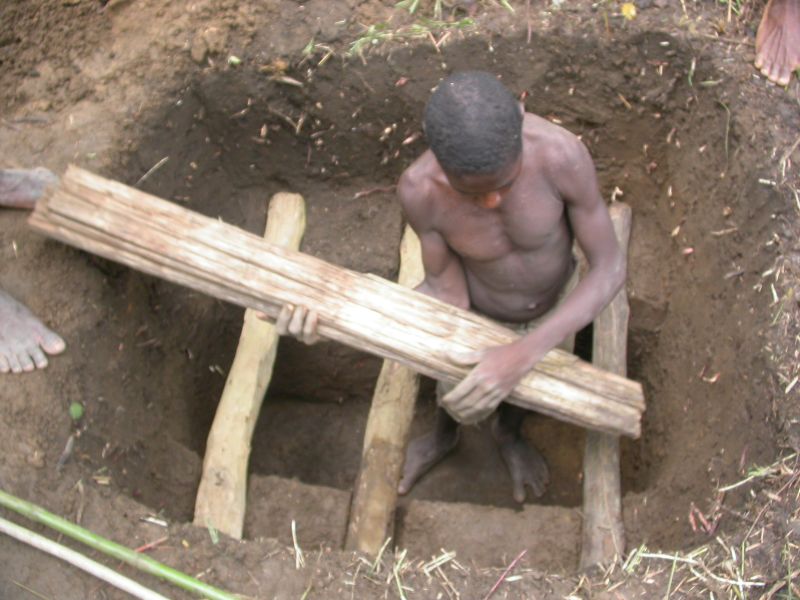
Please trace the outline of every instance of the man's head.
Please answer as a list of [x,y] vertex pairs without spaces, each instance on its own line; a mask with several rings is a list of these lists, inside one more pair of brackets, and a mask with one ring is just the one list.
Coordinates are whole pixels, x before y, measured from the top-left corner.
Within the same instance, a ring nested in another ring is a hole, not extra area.
[[490,73],[478,71],[467,71],[453,74],[441,82],[433,93],[425,109],[424,122],[426,138],[440,165],[448,175],[461,176],[479,176],[496,174],[516,163],[522,152],[522,112],[519,104],[508,90]]

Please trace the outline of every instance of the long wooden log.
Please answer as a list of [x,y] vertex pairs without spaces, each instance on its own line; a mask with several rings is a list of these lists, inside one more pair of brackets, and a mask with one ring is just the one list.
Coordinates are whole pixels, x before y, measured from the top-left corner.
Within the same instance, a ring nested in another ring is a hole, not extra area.
[[[319,315],[319,335],[382,357],[396,360],[430,377],[451,382],[462,380],[469,370],[450,361],[450,353],[470,351],[514,342],[519,335],[482,316],[462,310],[373,275],[353,272],[307,255],[275,246],[248,232],[72,166],[52,193],[38,204],[29,221],[34,228],[50,236],[96,254],[276,318],[283,304],[314,306]],[[506,401],[580,426],[638,438],[644,401],[640,384],[596,368],[566,352],[553,350],[523,379]]]
[[[194,524],[201,527],[212,526],[236,539],[242,538],[246,507],[247,485],[247,471],[253,432],[272,373],[279,337],[274,325],[258,318],[254,310],[247,308],[238,346],[207,441],[202,473],[195,504]],[[296,194],[278,193],[270,201],[264,240],[285,248],[298,249],[305,229],[305,206],[302,196]]]
[[[414,408],[419,388],[419,375],[413,370],[394,361],[385,360],[376,384],[366,428],[360,469],[352,502],[345,545],[349,549],[358,550],[373,556],[377,555],[387,538],[393,536],[394,517],[397,500],[397,491],[402,472]],[[400,246],[400,269],[397,283],[411,289],[421,282],[424,276],[419,239],[407,224]]]
[[[623,554],[625,546],[624,528],[622,519],[619,451],[619,436],[595,431],[587,431],[583,467],[583,521],[580,566],[583,569],[599,563],[605,563]],[[629,307],[626,291],[624,287],[612,301],[594,321],[593,338],[593,364],[614,373],[624,376],[626,372]],[[627,255],[631,226],[631,209],[627,204],[615,203],[610,208],[613,225],[621,248],[627,259]]]

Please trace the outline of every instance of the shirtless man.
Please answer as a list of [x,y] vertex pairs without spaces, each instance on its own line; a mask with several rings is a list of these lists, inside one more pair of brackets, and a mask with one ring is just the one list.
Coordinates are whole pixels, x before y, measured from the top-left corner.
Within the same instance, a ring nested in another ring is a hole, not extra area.
[[788,84],[794,71],[800,68],[800,0],[770,0],[765,10],[757,32],[755,66],[771,81],[784,86]]
[[[65,343],[61,337],[47,327],[22,304],[0,289],[0,373],[22,373],[44,368],[48,365],[46,354],[57,354],[65,350]],[[9,208],[32,209],[48,185],[57,182],[57,177],[47,169],[38,168],[30,170],[0,170],[0,206]]]
[[[406,493],[421,476],[457,445],[459,423],[476,423],[496,411],[492,431],[512,478],[514,500],[523,503],[528,485],[537,496],[543,494],[549,473],[542,457],[522,438],[520,430],[526,411],[501,402],[545,354],[592,321],[619,291],[625,279],[625,264],[614,233],[607,207],[600,195],[593,163],[584,145],[571,133],[533,114],[526,114],[511,94],[493,75],[483,72],[463,72],[452,75],[439,84],[426,107],[424,125],[430,148],[401,175],[397,192],[406,218],[420,238],[425,278],[418,291],[509,324],[525,324],[538,319],[537,326],[514,343],[452,358],[466,365],[476,365],[464,380],[449,390],[440,384],[437,420],[434,431],[410,443],[399,493]],[[278,331],[311,342],[315,340],[315,313],[286,306],[277,322]],[[589,262],[589,272],[570,293],[561,294],[574,273],[573,239],[577,239]]]

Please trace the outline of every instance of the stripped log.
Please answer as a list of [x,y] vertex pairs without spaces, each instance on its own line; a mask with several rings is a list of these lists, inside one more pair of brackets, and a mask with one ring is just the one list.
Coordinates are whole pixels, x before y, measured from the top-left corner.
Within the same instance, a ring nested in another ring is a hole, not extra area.
[[[258,318],[255,310],[247,309],[238,346],[208,438],[201,479],[196,498],[194,524],[201,527],[212,526],[236,539],[241,539],[245,516],[247,488],[247,471],[253,432],[272,373],[279,337],[274,325]],[[281,193],[275,195],[270,202],[264,239],[285,248],[298,249],[305,229],[305,208],[302,195]]]
[[[616,435],[587,430],[583,467],[583,523],[580,565],[582,569],[600,563],[605,563],[624,552],[625,543],[621,507],[619,439]],[[626,372],[629,307],[625,288],[624,287],[595,320],[593,332],[593,363],[598,367],[623,376]],[[617,239],[627,261],[631,225],[631,209],[627,204],[615,203],[609,208]]]
[[[319,335],[381,357],[396,360],[429,377],[454,383],[464,378],[469,370],[449,359],[453,352],[466,352],[512,343],[519,335],[486,318],[452,306],[373,275],[357,273],[272,244],[228,224],[198,214],[119,183],[70,166],[57,189],[38,204],[29,221],[34,228],[66,243],[233,303],[264,312],[274,320],[284,304],[313,306],[319,316]],[[644,401],[640,384],[596,368],[566,352],[553,350],[520,382],[506,401],[586,428],[638,438]]]
[[[414,408],[419,388],[419,375],[411,369],[391,360],[385,360],[376,384],[366,428],[360,469],[355,488],[351,509],[345,547],[376,556],[388,537],[392,537],[398,487],[402,472]],[[419,239],[410,227],[406,226],[400,248],[400,269],[398,282],[405,287],[413,288],[421,282],[424,276]]]

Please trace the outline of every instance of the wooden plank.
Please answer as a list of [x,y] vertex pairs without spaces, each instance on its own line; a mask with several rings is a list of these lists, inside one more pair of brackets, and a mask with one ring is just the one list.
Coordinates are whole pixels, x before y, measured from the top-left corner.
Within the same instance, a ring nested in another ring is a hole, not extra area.
[[[587,568],[595,564],[608,562],[623,554],[625,547],[624,527],[622,519],[619,450],[619,436],[595,431],[587,431],[583,468],[583,523],[580,568]],[[629,308],[626,291],[624,287],[594,322],[593,339],[593,363],[598,367],[623,376],[626,372]],[[610,208],[613,225],[621,248],[627,259],[631,225],[631,208],[624,203],[614,203]]]
[[[274,325],[258,318],[255,310],[247,309],[238,346],[208,438],[201,479],[196,499],[194,524],[201,527],[211,526],[236,539],[241,539],[245,516],[247,488],[247,472],[253,432],[272,373],[279,337]],[[305,206],[302,196],[296,194],[278,193],[270,200],[264,240],[285,248],[298,249],[305,229]]]
[[[397,501],[397,491],[403,468],[415,403],[419,388],[419,375],[411,369],[391,360],[385,360],[375,388],[365,434],[361,465],[354,492],[345,544],[346,548],[361,551],[376,557],[387,538],[393,536],[395,510]],[[410,227],[406,226],[400,248],[400,269],[398,283],[412,289],[424,279],[424,273],[419,239]]]
[[[242,306],[259,310],[275,318],[284,304],[313,306],[319,314],[319,335],[382,357],[394,360],[430,377],[451,382],[462,380],[469,370],[450,361],[449,354],[512,343],[519,335],[486,318],[462,310],[373,275],[357,273],[272,244],[228,224],[198,214],[119,183],[70,166],[57,189],[39,203],[29,221],[35,229],[83,249]],[[638,437],[644,401],[640,384],[596,368],[566,352],[553,350],[521,381],[506,401],[586,428]]]

